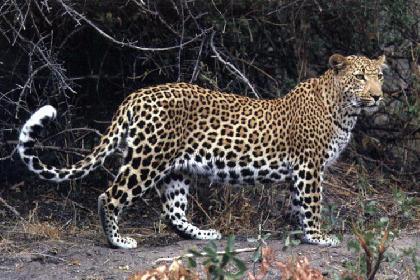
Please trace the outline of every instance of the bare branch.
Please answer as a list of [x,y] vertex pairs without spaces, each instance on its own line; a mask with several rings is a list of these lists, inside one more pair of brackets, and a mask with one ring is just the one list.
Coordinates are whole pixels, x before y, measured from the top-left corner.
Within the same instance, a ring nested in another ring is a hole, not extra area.
[[212,50],[215,55],[216,58],[225,65],[226,65],[229,70],[236,76],[239,76],[248,86],[254,94],[256,98],[260,98],[259,94],[256,91],[246,76],[231,63],[222,58],[222,57],[214,45],[214,38],[215,32],[213,32],[210,39],[210,45]]
[[83,15],[75,10],[64,2],[64,0],[57,0],[63,7],[70,16],[80,25],[81,20],[85,22],[97,31],[100,35],[113,43],[118,45],[121,47],[125,47],[141,51],[166,51],[171,50],[178,49],[190,44],[214,29],[212,27],[204,30],[204,31],[188,41],[182,43],[176,46],[166,47],[143,47],[136,45],[136,42],[124,42],[116,39],[101,29],[91,21]]
[[21,220],[24,220],[20,213],[12,206],[7,203],[1,196],[0,199],[0,203],[1,203],[8,209],[17,217]]
[[201,43],[198,55],[195,63],[194,68],[190,81],[190,83],[195,81],[196,80],[198,75],[200,71],[199,70],[199,64],[201,60],[202,51],[203,49],[205,40],[202,40]]

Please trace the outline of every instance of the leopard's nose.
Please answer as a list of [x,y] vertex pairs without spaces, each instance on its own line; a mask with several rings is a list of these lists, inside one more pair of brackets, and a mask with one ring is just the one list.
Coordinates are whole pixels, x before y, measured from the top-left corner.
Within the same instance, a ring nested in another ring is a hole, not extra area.
[[373,98],[375,102],[379,100],[380,98],[380,96],[379,95],[375,95],[371,97]]

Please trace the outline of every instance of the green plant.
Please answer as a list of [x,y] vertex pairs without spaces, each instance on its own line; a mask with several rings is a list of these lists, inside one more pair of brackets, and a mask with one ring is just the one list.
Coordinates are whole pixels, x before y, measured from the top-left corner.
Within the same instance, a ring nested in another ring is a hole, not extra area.
[[254,264],[262,259],[262,248],[265,246],[267,246],[266,240],[267,240],[271,237],[271,233],[268,233],[264,235],[261,235],[261,231],[260,229],[260,233],[257,238],[258,239],[248,239],[249,242],[253,242],[257,243],[257,246],[254,254],[253,255],[252,259],[254,263]]
[[414,197],[410,197],[404,192],[400,189],[396,187],[393,191],[393,197],[398,207],[397,212],[398,210],[398,216],[400,216],[408,221],[411,221],[415,216],[414,209],[417,205],[417,203]]
[[301,230],[293,230],[295,231],[290,231],[287,235],[285,239],[284,244],[282,248],[283,251],[287,250],[289,248],[294,247],[300,244],[301,243],[300,239],[296,239],[295,236],[303,234],[303,231]]
[[[234,245],[234,236],[228,236],[227,244],[225,248],[224,253],[220,255],[217,251],[217,246],[212,240],[203,250],[206,255],[206,260],[202,263],[206,267],[207,273],[207,278],[211,280],[227,280],[242,279],[243,276],[247,269],[243,261],[236,257],[235,257],[233,249]],[[192,249],[188,251],[194,256],[188,258],[188,263],[190,268],[196,268],[197,266],[196,257],[203,257],[203,254]]]
[[336,226],[338,222],[335,214],[337,213],[337,205],[333,204],[327,204],[325,208],[324,206],[321,210],[324,223],[322,225],[323,229],[327,232],[329,232],[333,230]]
[[259,229],[259,233],[257,239],[253,240],[249,240],[249,241],[258,243],[257,244],[256,250],[254,253],[252,258],[253,266],[253,270],[254,276],[256,273],[256,266],[257,262],[262,262],[264,257],[263,249],[267,247],[266,241],[271,235],[270,233],[264,234],[266,235],[261,235],[261,230],[262,232],[261,225],[260,225]]
[[363,230],[355,224],[353,224],[352,228],[355,238],[348,242],[348,248],[360,256],[355,263],[348,262],[346,265],[352,275],[357,275],[356,279],[362,279],[361,275],[366,275],[366,280],[373,280],[379,268],[385,257],[385,252],[388,247],[389,236],[393,237],[393,233],[388,230],[388,225],[389,221],[388,218],[384,217],[377,223],[373,229],[369,230]]

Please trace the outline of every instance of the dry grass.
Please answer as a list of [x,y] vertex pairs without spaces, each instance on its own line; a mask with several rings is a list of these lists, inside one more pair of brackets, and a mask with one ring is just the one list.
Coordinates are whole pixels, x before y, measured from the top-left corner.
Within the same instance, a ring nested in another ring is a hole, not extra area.
[[[284,220],[288,207],[287,203],[288,187],[283,185],[271,186],[266,186],[262,185],[239,188],[225,185],[219,186],[212,186],[206,194],[192,194],[192,208],[190,212],[193,221],[204,224],[208,227],[215,228],[221,231],[224,235],[235,234],[245,234],[254,233],[259,224],[264,230],[271,231],[275,231],[280,225],[284,224]],[[202,197],[208,197],[208,201],[203,201]]]
[[197,273],[189,269],[182,265],[181,261],[175,261],[170,265],[161,265],[155,268],[152,268],[143,272],[139,272],[132,275],[127,279],[131,280],[198,280],[200,279]]
[[38,222],[36,223],[26,223],[22,225],[23,233],[27,235],[30,235],[36,237],[51,239],[56,240],[60,240],[62,237],[62,230],[60,226],[54,223],[46,222]]
[[258,272],[255,274],[248,272],[248,280],[263,280],[270,271],[271,270],[280,270],[281,274],[281,279],[288,280],[323,280],[324,278],[321,272],[317,269],[312,268],[309,263],[308,259],[305,257],[297,259],[289,259],[288,261],[284,262],[276,260],[274,252],[272,248],[268,247],[262,247],[262,261]]
[[[350,231],[352,221],[364,221],[368,224],[375,223],[380,217],[389,216],[392,226],[397,228],[415,229],[420,223],[420,207],[412,206],[412,217],[401,217],[402,209],[395,197],[394,190],[399,189],[410,196],[415,196],[419,203],[418,193],[414,193],[404,189],[402,179],[390,177],[385,178],[381,170],[367,170],[358,164],[341,161],[328,168],[324,178],[324,205],[325,213],[324,225],[328,231],[340,232],[344,233]],[[290,204],[289,186],[286,182],[278,185],[266,186],[262,185],[251,187],[213,186],[203,194],[192,194],[192,201],[189,215],[196,224],[218,229],[224,234],[257,234],[260,226],[264,231],[273,232],[279,232],[279,229],[288,229],[289,222],[287,216]],[[371,201],[375,202],[376,212],[367,216],[365,206]],[[327,211],[330,206],[333,211]],[[205,201],[203,197],[210,198]]]
[[[327,203],[336,206],[335,219],[339,220],[341,225],[336,225],[338,229],[345,231],[350,229],[350,225],[355,221],[362,220],[368,224],[373,223],[381,217],[385,216],[389,218],[393,227],[404,229],[412,229],[416,227],[420,224],[420,198],[418,192],[413,192],[408,186],[412,185],[408,182],[405,182],[403,178],[396,178],[392,176],[385,176],[382,170],[368,170],[357,164],[351,164],[344,162],[338,162],[326,171],[324,185],[324,190],[326,194]],[[403,217],[402,212],[406,210],[396,196],[396,190],[413,199],[418,202],[406,207],[410,209],[411,215],[407,217]],[[366,214],[365,204],[373,202],[376,209],[375,213]]]
[[17,247],[15,243],[12,239],[8,239],[6,238],[0,237],[0,253],[3,254],[4,254],[16,251]]
[[63,240],[69,236],[76,237],[85,236],[90,233],[86,228],[82,229],[71,223],[72,219],[66,223],[59,219],[51,213],[55,213],[59,215],[61,211],[53,211],[46,217],[43,209],[51,205],[52,200],[50,196],[47,202],[35,202],[33,208],[28,213],[18,217],[19,219],[15,220],[11,219],[0,225],[0,253],[7,253],[16,254],[20,252],[24,252],[29,242],[31,243],[41,241],[45,241],[54,240],[52,241]]

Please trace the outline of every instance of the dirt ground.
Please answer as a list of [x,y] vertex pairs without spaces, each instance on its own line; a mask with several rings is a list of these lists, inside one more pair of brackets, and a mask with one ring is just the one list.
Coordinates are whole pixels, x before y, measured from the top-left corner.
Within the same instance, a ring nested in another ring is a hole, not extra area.
[[[10,240],[10,251],[4,250],[0,257],[0,279],[125,279],[134,273],[151,267],[158,258],[175,256],[186,253],[188,249],[195,247],[199,249],[206,245],[207,241],[184,240],[173,234],[160,235],[144,238],[134,235],[140,242],[139,247],[133,250],[111,249],[107,246],[102,237],[102,233],[98,231],[97,233],[82,238],[78,236],[67,236],[58,240]],[[302,244],[283,251],[284,242],[280,240],[269,240],[267,244],[275,250],[278,260],[286,260],[292,257],[306,256],[312,266],[320,269],[327,279],[333,279],[345,270],[344,264],[349,261],[355,261],[355,254],[347,250],[346,244],[350,237],[346,235],[342,246],[334,248],[326,248]],[[397,257],[396,262],[384,262],[376,279],[415,279],[413,264],[409,257]],[[404,233],[392,243],[388,252],[395,254],[401,254],[401,250],[416,247],[420,241],[418,234]],[[256,244],[248,242],[245,237],[237,237],[235,248],[252,247]],[[246,262],[248,268],[252,269],[252,253],[241,253],[240,258]],[[279,279],[279,271],[272,271],[266,279]],[[217,241],[218,248],[223,250],[226,240]],[[6,241],[3,239],[3,246],[7,246]],[[418,245],[416,255],[420,255]]]

